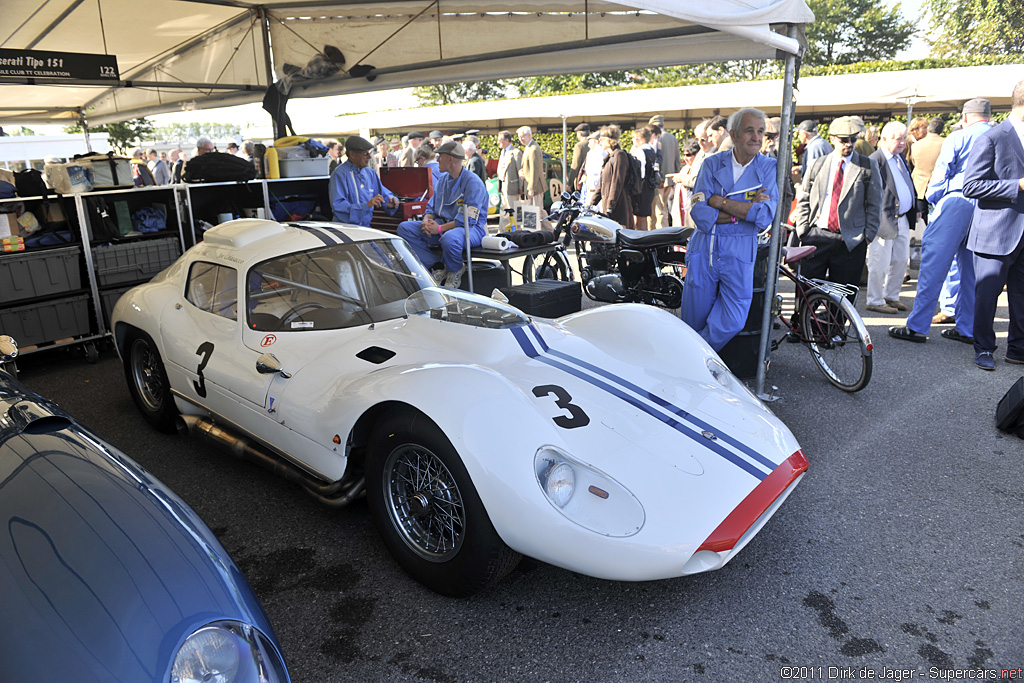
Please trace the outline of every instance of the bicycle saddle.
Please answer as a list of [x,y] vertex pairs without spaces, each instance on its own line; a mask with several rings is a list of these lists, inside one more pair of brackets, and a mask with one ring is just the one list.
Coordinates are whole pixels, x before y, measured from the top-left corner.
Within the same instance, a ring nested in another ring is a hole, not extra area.
[[806,246],[792,247],[784,246],[782,249],[783,258],[786,263],[792,263],[812,254],[816,250],[816,246]]

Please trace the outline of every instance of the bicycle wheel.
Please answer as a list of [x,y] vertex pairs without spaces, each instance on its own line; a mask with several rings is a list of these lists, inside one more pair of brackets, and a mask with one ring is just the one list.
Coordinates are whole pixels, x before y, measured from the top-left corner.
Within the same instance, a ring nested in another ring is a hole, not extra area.
[[870,380],[872,368],[871,345],[870,339],[858,313],[848,299],[842,298],[837,301],[823,291],[813,290],[802,300],[801,313],[802,330],[815,363],[831,384],[847,392],[855,392],[864,388]]

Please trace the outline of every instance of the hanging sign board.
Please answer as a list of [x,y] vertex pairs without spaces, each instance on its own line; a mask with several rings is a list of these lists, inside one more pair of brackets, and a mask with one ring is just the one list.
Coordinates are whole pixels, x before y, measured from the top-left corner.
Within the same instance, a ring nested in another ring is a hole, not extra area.
[[59,79],[118,82],[119,78],[116,56],[112,55],[91,54],[11,49],[0,49],[0,77],[7,77]]

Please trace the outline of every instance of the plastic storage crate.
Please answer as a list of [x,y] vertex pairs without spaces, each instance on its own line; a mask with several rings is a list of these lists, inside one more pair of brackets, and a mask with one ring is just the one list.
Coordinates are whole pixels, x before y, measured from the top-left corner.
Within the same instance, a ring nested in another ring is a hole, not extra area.
[[35,252],[23,252],[0,255],[0,304],[6,304],[27,299],[53,295],[81,289],[82,285],[80,260],[81,248],[76,246]]
[[278,159],[281,178],[328,176],[330,157],[320,157],[318,158],[304,158]]
[[90,333],[89,310],[89,294],[84,294],[49,302],[8,308],[0,310],[0,333],[12,336],[20,346],[25,347],[86,335]]
[[181,254],[178,238],[158,239],[96,247],[92,250],[95,270],[99,286],[106,286],[147,281],[174,262]]
[[101,304],[105,322],[109,329],[112,312],[118,300],[127,292],[136,285],[132,285],[113,289],[100,291]]

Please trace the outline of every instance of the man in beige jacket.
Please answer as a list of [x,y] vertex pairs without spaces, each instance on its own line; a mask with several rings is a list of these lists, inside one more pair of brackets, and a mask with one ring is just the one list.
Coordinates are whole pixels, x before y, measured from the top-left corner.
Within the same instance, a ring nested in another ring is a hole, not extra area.
[[522,180],[522,186],[521,190],[525,202],[543,208],[543,201],[546,188],[545,183],[542,151],[539,145],[533,140],[531,128],[527,126],[521,126],[517,131],[518,138],[523,146],[522,161],[522,167],[520,173]]
[[913,165],[912,177],[915,187],[917,199],[917,207],[925,223],[927,223],[928,209],[928,203],[925,197],[929,183],[945,138],[941,135],[945,127],[945,120],[941,117],[934,117],[927,123],[927,134],[921,139],[914,143],[911,149],[911,158]]

